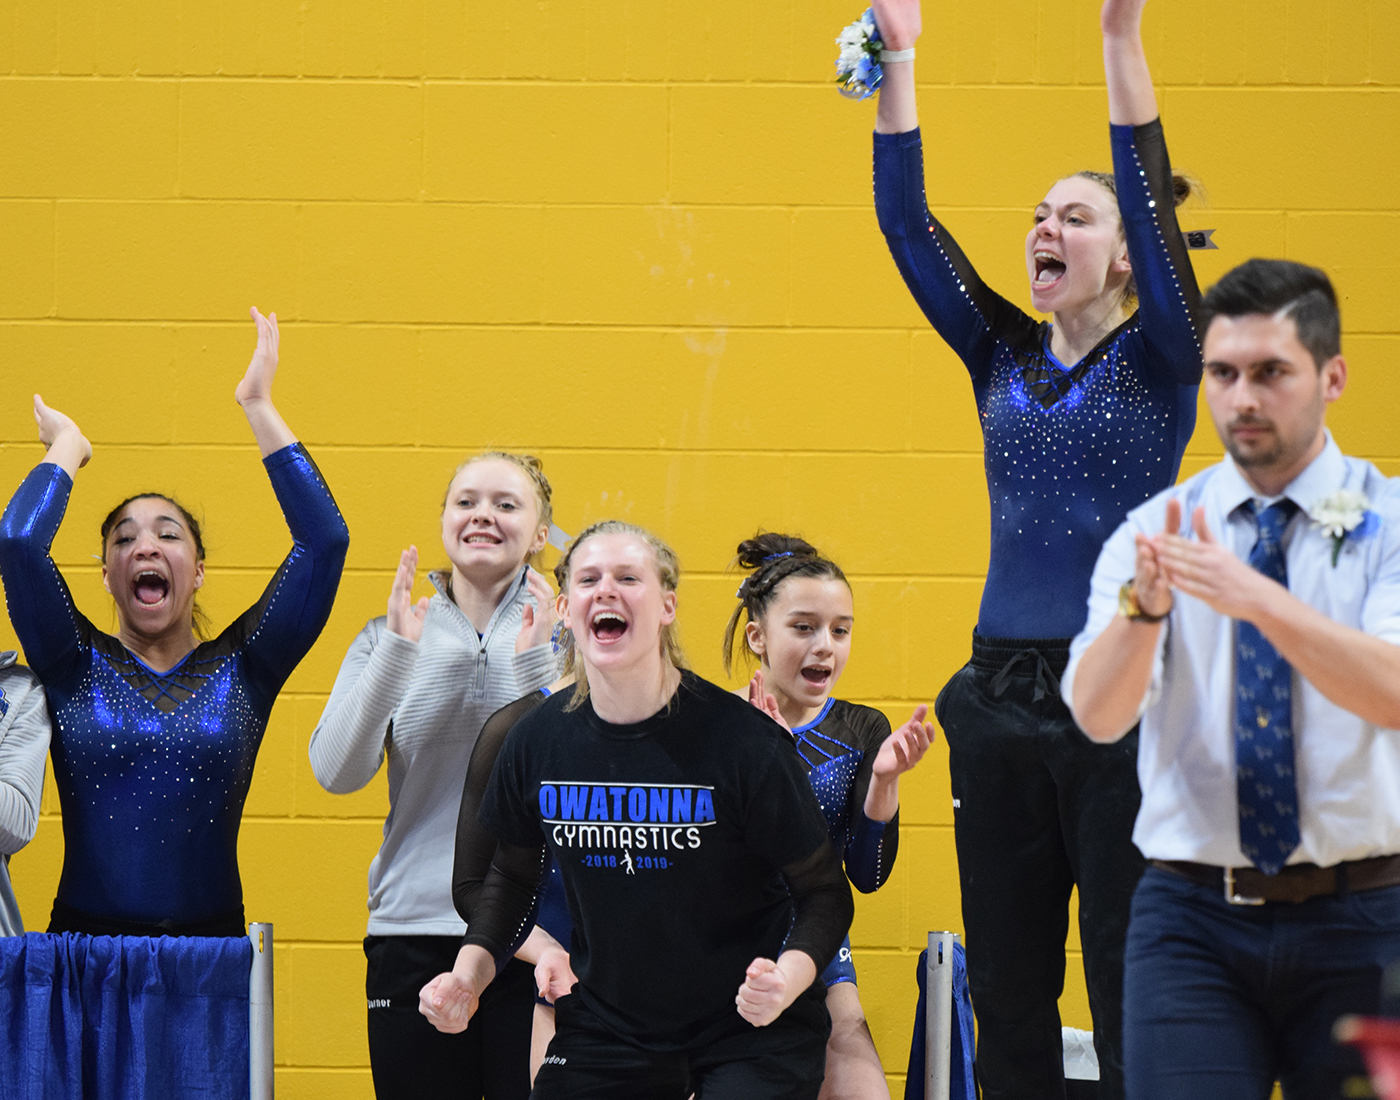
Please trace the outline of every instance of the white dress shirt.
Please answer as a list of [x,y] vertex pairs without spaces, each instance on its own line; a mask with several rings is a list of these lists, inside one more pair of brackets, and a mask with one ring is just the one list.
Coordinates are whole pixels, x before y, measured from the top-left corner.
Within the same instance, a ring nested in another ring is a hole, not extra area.
[[[1159,642],[1152,681],[1142,703],[1138,769],[1143,799],[1132,838],[1145,857],[1235,867],[1250,865],[1239,845],[1233,720],[1235,621],[1178,590]],[[1283,535],[1290,593],[1336,622],[1400,645],[1400,479],[1387,479],[1372,464],[1342,455],[1329,433],[1324,450],[1281,494],[1301,506]],[[1294,670],[1292,705],[1301,841],[1288,863],[1310,862],[1322,865],[1400,852],[1400,732],[1378,728],[1326,698]],[[1072,710],[1075,675],[1083,653],[1118,613],[1118,589],[1135,575],[1135,534],[1161,532],[1169,499],[1182,501],[1183,534],[1188,534],[1194,508],[1203,506],[1208,529],[1233,552],[1246,561],[1257,538],[1257,524],[1243,504],[1259,497],[1229,458],[1136,508],[1103,547],[1093,575],[1087,624],[1074,641],[1061,687]],[[1333,567],[1333,539],[1312,522],[1307,511],[1342,488],[1364,492],[1380,523],[1369,534],[1348,536]]]

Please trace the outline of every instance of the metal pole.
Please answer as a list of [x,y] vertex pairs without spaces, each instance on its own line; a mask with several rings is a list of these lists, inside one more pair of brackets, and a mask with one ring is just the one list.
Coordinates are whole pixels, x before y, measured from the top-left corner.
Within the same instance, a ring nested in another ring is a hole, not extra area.
[[957,934],[949,931],[937,931],[928,933],[928,949],[926,975],[926,1006],[925,1059],[926,1071],[925,1100],[949,1100],[951,1088],[951,1033],[954,1011],[953,999],[954,945],[958,938]]
[[274,1100],[273,945],[273,924],[253,922],[249,924],[248,934],[253,948],[253,959],[249,982],[249,1034],[250,1100]]

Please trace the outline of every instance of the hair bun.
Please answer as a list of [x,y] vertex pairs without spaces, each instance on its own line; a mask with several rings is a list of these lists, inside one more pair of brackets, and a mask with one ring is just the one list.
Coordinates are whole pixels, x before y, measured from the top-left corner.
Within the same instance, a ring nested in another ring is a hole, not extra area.
[[781,556],[812,557],[820,556],[815,547],[798,537],[769,532],[759,532],[755,536],[740,543],[736,553],[736,562],[742,569],[757,570],[769,559]]

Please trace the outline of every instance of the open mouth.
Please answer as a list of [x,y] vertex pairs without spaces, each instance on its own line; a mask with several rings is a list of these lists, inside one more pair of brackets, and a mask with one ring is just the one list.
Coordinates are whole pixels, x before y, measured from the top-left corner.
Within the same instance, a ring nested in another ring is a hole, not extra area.
[[605,642],[614,642],[621,638],[627,631],[628,625],[625,619],[617,613],[609,611],[599,611],[593,618],[590,624],[590,628],[593,635],[597,640]]
[[1046,288],[1056,283],[1065,274],[1066,266],[1062,260],[1051,253],[1044,251],[1036,251],[1033,256],[1035,267],[1035,273],[1033,284],[1036,288]]
[[136,601],[142,606],[155,607],[162,603],[169,594],[169,580],[157,573],[146,570],[135,577],[133,583],[133,590]]
[[823,688],[827,686],[831,677],[831,669],[813,666],[804,668],[800,671],[804,681],[816,687]]
[[468,545],[482,545],[491,546],[500,545],[502,541],[499,537],[491,534],[480,532],[467,535],[463,541]]

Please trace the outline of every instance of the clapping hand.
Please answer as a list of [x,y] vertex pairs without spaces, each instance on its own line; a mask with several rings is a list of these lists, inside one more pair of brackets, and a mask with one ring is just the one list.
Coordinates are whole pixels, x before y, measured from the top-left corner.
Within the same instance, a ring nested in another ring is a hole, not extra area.
[[522,611],[522,624],[516,641],[515,652],[520,653],[551,641],[554,627],[558,619],[554,592],[546,579],[535,569],[529,568],[527,574],[527,588],[536,601],[533,607],[526,605]]
[[894,778],[910,770],[919,762],[935,738],[935,728],[933,723],[925,721],[928,710],[927,705],[919,704],[907,722],[889,735],[881,745],[873,765],[873,776],[882,779]]
[[426,596],[414,602],[412,596],[418,561],[418,552],[415,546],[410,546],[402,555],[391,589],[387,610],[387,624],[390,631],[413,642],[418,642],[422,636],[424,622],[429,606],[429,600]]
[[775,696],[765,691],[764,679],[762,671],[758,669],[754,674],[749,684],[748,691],[748,699],[751,704],[771,718],[790,733],[790,726],[783,716]]

